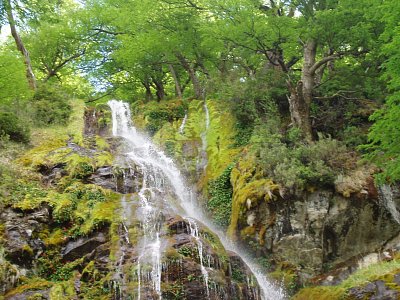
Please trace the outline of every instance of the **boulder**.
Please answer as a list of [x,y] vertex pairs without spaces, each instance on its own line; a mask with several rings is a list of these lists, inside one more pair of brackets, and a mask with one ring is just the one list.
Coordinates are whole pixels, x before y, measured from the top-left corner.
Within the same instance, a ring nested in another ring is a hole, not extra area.
[[81,237],[75,240],[69,241],[66,245],[62,250],[62,254],[63,260],[68,261],[78,259],[90,253],[94,250],[99,246],[107,242],[107,236],[102,232],[98,232],[88,237]]

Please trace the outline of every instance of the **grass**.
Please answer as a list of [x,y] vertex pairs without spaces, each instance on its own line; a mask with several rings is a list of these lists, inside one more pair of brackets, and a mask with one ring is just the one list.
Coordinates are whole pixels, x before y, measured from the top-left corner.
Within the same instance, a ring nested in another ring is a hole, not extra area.
[[296,300],[323,300],[348,299],[347,292],[352,288],[357,287],[361,287],[371,282],[378,280],[384,280],[388,287],[396,288],[400,293],[399,287],[395,284],[393,284],[393,275],[399,273],[400,273],[400,259],[395,259],[388,262],[382,262],[368,266],[368,267],[358,270],[340,284],[336,286],[326,286],[308,287],[301,290],[292,298]]
[[68,103],[72,106],[72,113],[69,120],[67,127],[64,125],[55,125],[48,127],[38,127],[32,129],[31,140],[31,144],[33,147],[37,147],[45,141],[58,140],[62,140],[66,141],[68,138],[72,137],[74,142],[80,145],[84,144],[83,143],[83,136],[84,120],[83,115],[85,108],[85,103],[81,100],[72,100]]

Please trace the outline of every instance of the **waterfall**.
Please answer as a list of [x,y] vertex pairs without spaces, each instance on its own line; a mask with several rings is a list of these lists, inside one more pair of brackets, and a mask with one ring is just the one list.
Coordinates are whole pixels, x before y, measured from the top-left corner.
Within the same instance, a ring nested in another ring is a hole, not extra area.
[[188,115],[187,113],[186,113],[181,124],[179,128],[179,131],[178,132],[182,135],[184,132],[184,130],[186,123]]
[[208,276],[209,278],[208,272],[204,265],[203,260],[203,245],[199,235],[199,231],[197,223],[193,219],[189,218],[186,218],[189,224],[188,232],[189,231],[192,237],[194,237],[197,243],[198,252],[201,268],[201,270],[206,286],[207,297],[209,298],[209,293]]
[[206,169],[208,164],[207,149],[208,144],[207,143],[207,134],[210,124],[210,119],[209,112],[206,100],[205,99],[204,104],[205,122],[205,126],[203,131],[200,135],[200,137],[202,142],[201,155],[201,159],[200,163],[199,168],[201,171],[205,172]]
[[[160,223],[163,217],[163,212],[172,211],[184,216],[190,225],[189,232],[196,241],[202,267],[202,271],[208,295],[208,275],[207,270],[203,263],[202,244],[199,235],[197,222],[201,222],[218,236],[225,249],[237,253],[248,266],[256,278],[261,290],[263,300],[276,300],[286,298],[283,290],[272,285],[250,259],[245,255],[227,238],[225,233],[220,231],[205,217],[194,198],[193,194],[186,185],[182,175],[172,160],[154,146],[150,140],[136,130],[132,123],[128,104],[121,101],[112,100],[108,103],[112,111],[112,127],[114,136],[122,137],[127,141],[128,150],[125,154],[126,158],[132,161],[135,166],[140,169],[143,176],[141,188],[138,194],[140,206],[135,214],[142,224],[144,235],[138,243],[140,255],[137,262],[137,272],[139,284],[138,296],[140,300],[140,287],[143,283],[145,265],[150,266],[152,270],[147,275],[152,281],[154,290],[161,300],[161,259],[163,251],[163,240]],[[205,102],[206,116],[206,130],[209,125],[208,109]],[[167,195],[172,193],[173,198],[169,199]]]

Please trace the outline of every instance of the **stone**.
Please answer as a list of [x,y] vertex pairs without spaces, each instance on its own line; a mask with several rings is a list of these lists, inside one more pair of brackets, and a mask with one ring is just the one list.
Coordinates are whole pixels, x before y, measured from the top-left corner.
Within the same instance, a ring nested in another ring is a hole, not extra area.
[[66,245],[62,250],[62,254],[63,260],[70,261],[80,258],[88,254],[94,250],[99,246],[107,241],[106,235],[102,232],[97,232],[92,235],[88,237],[81,237],[75,240],[69,241]]
[[4,209],[0,216],[0,220],[4,225],[5,230],[4,234],[5,238],[4,244],[5,256],[10,262],[21,266],[27,267],[31,266],[33,259],[44,250],[44,243],[38,238],[34,238],[34,233],[39,232],[50,222],[50,214],[48,206],[43,206],[32,211],[22,212],[9,208]]
[[370,283],[362,287],[351,288],[348,293],[351,299],[357,299],[363,300],[361,299],[382,300],[395,300],[399,299],[399,292],[395,290],[391,290],[390,288],[386,286],[384,281],[379,280]]

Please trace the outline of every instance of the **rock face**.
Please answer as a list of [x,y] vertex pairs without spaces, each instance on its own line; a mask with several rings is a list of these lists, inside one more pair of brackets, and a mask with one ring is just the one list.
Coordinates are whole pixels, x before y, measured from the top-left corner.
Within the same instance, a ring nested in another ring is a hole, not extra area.
[[394,300],[399,299],[399,292],[388,288],[385,284],[385,281],[375,281],[368,284],[364,287],[359,287],[353,288],[349,290],[349,298],[360,299],[365,299],[367,298],[373,300],[385,299],[386,300]]
[[[161,290],[163,299],[244,299],[256,300],[260,299],[260,292],[255,279],[240,257],[233,253],[226,252],[216,236],[203,227],[199,228],[199,237],[202,247],[201,258],[198,249],[200,242],[191,235],[189,222],[176,215],[164,215],[162,219],[162,229],[160,237],[163,245],[161,255]],[[118,251],[116,255],[117,269],[123,270],[118,276],[114,276],[117,288],[114,292],[114,299],[121,297],[125,299],[130,296],[137,297],[139,290],[141,299],[158,299],[157,293],[154,288],[154,271],[150,265],[141,265],[140,273],[137,264],[138,256],[142,255],[137,244],[133,243],[127,243],[126,239],[120,238]],[[138,232],[141,224],[135,224],[128,228],[129,232]],[[120,228],[121,233],[125,230]]]
[[70,241],[66,245],[62,250],[62,257],[64,260],[71,261],[82,257],[96,249],[100,245],[104,244],[107,240],[106,235],[102,232],[97,232],[89,237],[81,237],[75,240]]
[[[384,248],[386,244],[400,234],[400,225],[394,216],[400,211],[400,197],[397,189],[392,189],[388,205],[387,195],[381,193],[379,197],[374,198],[359,194],[346,198],[332,191],[320,190],[310,193],[305,193],[301,196],[268,202],[261,202],[258,206],[250,208],[240,217],[239,229],[251,226],[255,227],[256,236],[247,236],[251,239],[255,238],[259,242],[260,228],[266,228],[262,243],[261,252],[272,254],[279,260],[287,261],[294,265],[299,267],[304,278],[316,275],[350,260]],[[249,217],[252,216],[253,224],[248,224]]]
[[13,263],[25,267],[30,267],[34,258],[44,251],[44,243],[35,235],[39,232],[49,223],[50,219],[49,207],[42,207],[30,212],[22,212],[9,208],[5,209],[0,215],[0,219],[4,226],[5,230],[4,235],[5,239],[4,246],[6,258]]

